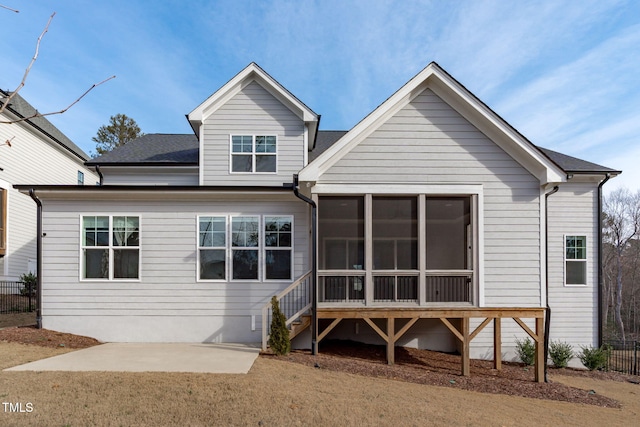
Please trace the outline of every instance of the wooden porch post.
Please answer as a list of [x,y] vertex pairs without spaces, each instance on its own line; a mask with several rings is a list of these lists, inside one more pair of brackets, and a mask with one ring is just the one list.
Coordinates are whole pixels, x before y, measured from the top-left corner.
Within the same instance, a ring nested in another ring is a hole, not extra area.
[[463,338],[462,343],[462,376],[470,376],[470,340],[469,333],[470,325],[469,327],[470,320],[468,316],[466,316],[461,319],[462,335]]
[[544,356],[544,317],[536,317],[536,330],[535,332],[538,338],[535,343],[535,350],[536,354],[535,363],[535,381],[540,383],[544,381],[544,363],[545,365]]
[[494,369],[501,370],[501,318],[497,316],[494,320]]
[[393,365],[395,361],[395,322],[393,317],[389,317],[387,320],[387,360],[389,365]]

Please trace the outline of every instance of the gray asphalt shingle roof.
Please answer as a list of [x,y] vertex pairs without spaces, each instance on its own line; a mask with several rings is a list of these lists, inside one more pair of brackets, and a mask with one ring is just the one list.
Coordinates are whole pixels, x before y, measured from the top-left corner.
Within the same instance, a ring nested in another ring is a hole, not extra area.
[[173,165],[197,165],[199,161],[199,146],[197,137],[193,134],[146,134],[139,138],[113,150],[99,157],[90,160],[86,165]]
[[[199,146],[197,137],[193,134],[147,134],[87,163],[87,165],[169,165],[197,165],[199,160]],[[598,173],[617,172],[616,170],[547,149],[538,147],[541,152],[567,173],[575,172],[579,173],[594,172]],[[318,131],[315,149],[309,153],[309,162],[313,161],[348,132],[342,131],[328,130],[330,131]]]
[[[80,148],[67,137],[48,120],[44,117],[38,116],[23,121],[27,124],[37,129],[51,138],[55,142],[75,155],[85,162],[90,156]],[[10,101],[6,109],[20,118],[30,117],[38,113],[36,109],[31,105],[17,92]],[[0,90],[0,105],[2,105],[6,97],[10,96],[12,92],[8,92]]]

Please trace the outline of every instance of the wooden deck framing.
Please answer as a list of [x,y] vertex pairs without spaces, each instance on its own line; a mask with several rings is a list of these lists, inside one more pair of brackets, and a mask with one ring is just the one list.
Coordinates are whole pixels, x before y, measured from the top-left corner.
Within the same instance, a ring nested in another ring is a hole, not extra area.
[[[501,370],[501,319],[506,318],[512,318],[535,342],[535,382],[544,382],[544,326],[545,308],[384,308],[317,308],[317,319],[333,319],[329,326],[318,332],[317,341],[318,343],[344,319],[363,319],[387,344],[387,360],[390,365],[394,363],[395,344],[419,319],[430,318],[439,319],[452,333],[460,341],[462,361],[461,372],[463,376],[470,376],[470,343],[487,325],[493,321],[494,327],[494,369]],[[470,318],[479,318],[484,319],[474,331],[470,331]],[[386,319],[386,332],[377,326],[372,319]],[[395,319],[410,319],[400,330],[396,331]],[[530,329],[521,319],[535,319],[535,332]],[[450,320],[459,320],[460,328],[456,327]]]

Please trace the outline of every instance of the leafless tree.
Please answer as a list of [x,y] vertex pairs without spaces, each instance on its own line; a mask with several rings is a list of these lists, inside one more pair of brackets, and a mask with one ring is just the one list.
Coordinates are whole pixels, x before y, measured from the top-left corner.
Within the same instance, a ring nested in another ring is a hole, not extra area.
[[[630,258],[640,236],[640,190],[633,194],[627,188],[619,188],[606,197],[603,204],[604,216],[604,243],[610,245],[610,265],[605,266],[605,274],[610,274],[615,281],[615,288],[610,289],[613,299],[615,325],[621,339],[625,341],[625,329],[622,315],[624,282],[625,271],[636,271],[625,267],[625,259]],[[634,281],[634,275],[627,278]]]
[[[37,59],[39,52],[41,41],[44,36],[48,31],[51,23],[56,13],[54,12],[49,18],[43,30],[37,40],[34,54],[30,62],[26,68],[21,81],[15,90],[11,92],[8,92],[8,96],[0,99],[0,114],[4,112],[10,103],[12,98],[25,86],[27,78],[31,70],[33,65]],[[0,123],[9,124],[16,123],[34,118],[64,113],[88,94],[92,90],[96,87],[116,77],[112,76],[94,84],[81,95],[63,109],[57,111],[44,113],[36,112],[31,116],[8,120],[2,120]],[[18,13],[19,11],[0,4],[0,8]]]

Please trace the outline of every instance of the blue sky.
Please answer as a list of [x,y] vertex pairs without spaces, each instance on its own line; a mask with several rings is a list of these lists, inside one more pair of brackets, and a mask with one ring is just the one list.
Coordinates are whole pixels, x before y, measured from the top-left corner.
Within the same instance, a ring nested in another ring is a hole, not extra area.
[[155,1],[129,0],[89,1],[1,0],[1,4],[21,10],[17,14],[1,8],[3,65],[0,74],[0,87],[11,91],[17,86],[34,51],[36,40],[52,11],[57,13],[41,44],[40,55],[21,94],[41,112],[55,111],[65,107],[94,83],[116,74],[117,78],[101,86],[67,112],[49,119],[86,152],[96,151],[91,139],[112,114],[123,113],[135,119],[145,133],[189,133],[186,114],[253,60],[322,117],[321,129],[348,130],[431,61],[435,61],[535,144],[624,171],[606,186],[609,191],[619,186],[640,189],[640,2],[632,0],[466,1],[384,1],[380,0],[264,1],[225,0]]

